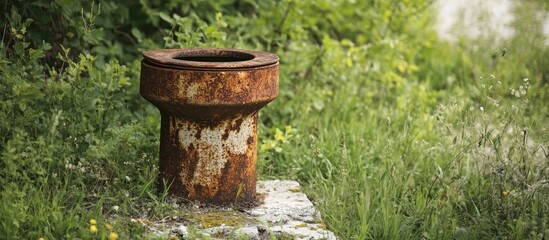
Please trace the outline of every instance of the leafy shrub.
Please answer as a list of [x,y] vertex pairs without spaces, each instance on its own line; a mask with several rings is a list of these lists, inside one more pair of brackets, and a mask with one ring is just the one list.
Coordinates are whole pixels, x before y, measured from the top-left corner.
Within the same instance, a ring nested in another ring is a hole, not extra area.
[[[62,67],[57,69],[41,63],[51,46],[45,43],[33,49],[23,34],[31,21],[18,22],[15,16],[11,25],[14,40],[9,50],[2,44],[0,69],[2,73],[0,84],[2,99],[0,106],[0,132],[1,138],[0,187],[3,197],[1,238],[8,239],[43,234],[70,237],[78,222],[64,222],[65,208],[73,209],[70,213],[72,218],[79,218],[87,206],[80,206],[90,197],[97,194],[115,193],[117,188],[136,191],[124,186],[128,179],[135,179],[137,189],[144,187],[154,176],[152,160],[156,159],[158,142],[153,133],[158,132],[157,120],[137,114],[150,110],[140,103],[128,109],[128,103],[134,103],[138,92],[130,91],[133,80],[129,79],[126,67],[121,65],[115,60],[106,63],[102,69],[94,67],[95,57],[88,54],[80,54],[75,62],[69,57],[70,49],[65,49],[58,57]],[[42,229],[35,228],[39,222],[44,224]],[[25,202],[33,204],[20,205]]]

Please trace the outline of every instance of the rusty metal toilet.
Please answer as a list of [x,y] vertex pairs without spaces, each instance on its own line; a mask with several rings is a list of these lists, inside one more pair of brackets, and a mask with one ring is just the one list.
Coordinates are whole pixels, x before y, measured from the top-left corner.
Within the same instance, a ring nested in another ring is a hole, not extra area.
[[230,49],[170,49],[147,51],[143,54],[140,89],[141,95],[157,107],[161,114],[160,157],[160,178],[170,185],[169,193],[193,201],[198,201],[209,204],[222,205],[237,202],[249,202],[254,200],[256,192],[257,124],[258,111],[278,96],[278,58],[275,54],[257,51]]

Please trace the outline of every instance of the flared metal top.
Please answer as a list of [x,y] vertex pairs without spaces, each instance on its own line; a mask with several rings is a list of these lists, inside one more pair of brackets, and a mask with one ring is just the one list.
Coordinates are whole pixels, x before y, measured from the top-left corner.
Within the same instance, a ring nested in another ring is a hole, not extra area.
[[145,51],[143,55],[147,63],[161,67],[180,69],[232,69],[257,68],[270,65],[277,64],[279,59],[277,55],[272,53],[258,51],[234,49],[214,48],[192,48],[190,49],[168,49]]

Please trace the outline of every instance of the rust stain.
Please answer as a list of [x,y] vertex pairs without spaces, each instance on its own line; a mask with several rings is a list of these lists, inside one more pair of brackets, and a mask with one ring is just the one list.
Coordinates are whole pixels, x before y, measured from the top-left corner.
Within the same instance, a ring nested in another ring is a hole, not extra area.
[[172,185],[169,190],[172,194],[185,198],[211,204],[223,205],[237,202],[252,202],[255,197],[257,146],[257,114],[260,109],[278,96],[278,57],[273,54],[254,51],[227,49],[168,49],[145,52],[142,64],[140,94],[161,110],[160,178]]

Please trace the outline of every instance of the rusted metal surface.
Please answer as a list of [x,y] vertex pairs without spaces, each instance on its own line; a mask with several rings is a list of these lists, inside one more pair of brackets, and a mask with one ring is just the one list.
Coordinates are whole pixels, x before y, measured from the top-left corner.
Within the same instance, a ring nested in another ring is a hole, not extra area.
[[206,203],[220,205],[237,202],[246,202],[253,201],[256,193],[257,125],[257,114],[260,109],[274,99],[278,94],[278,56],[269,53],[253,51],[228,49],[168,49],[145,52],[142,64],[140,94],[161,110],[160,177],[171,184],[169,191],[177,196]]

